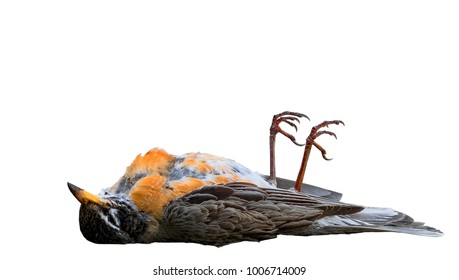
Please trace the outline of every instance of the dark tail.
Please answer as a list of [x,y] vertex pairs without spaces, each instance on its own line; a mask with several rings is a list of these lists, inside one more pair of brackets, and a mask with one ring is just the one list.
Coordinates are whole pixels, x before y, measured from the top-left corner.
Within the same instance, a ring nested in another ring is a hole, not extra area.
[[307,235],[344,234],[364,232],[397,232],[423,236],[440,236],[444,234],[442,232],[434,228],[426,226],[423,223],[414,221],[411,217],[405,214],[389,208],[378,208],[368,207],[360,212],[354,214],[329,216],[315,221],[307,230],[304,234]]

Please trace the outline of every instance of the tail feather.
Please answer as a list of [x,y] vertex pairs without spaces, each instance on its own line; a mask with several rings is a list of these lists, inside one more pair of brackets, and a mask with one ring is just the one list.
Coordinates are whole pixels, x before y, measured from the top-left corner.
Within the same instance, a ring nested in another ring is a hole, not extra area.
[[[424,236],[443,236],[442,232],[434,228],[424,225],[424,223],[415,221],[409,216],[404,213],[388,208],[366,207],[358,213],[348,214],[334,215],[323,217],[313,222],[305,231],[301,228],[301,232],[295,231],[288,234],[301,235],[316,235],[339,234],[347,234],[365,232],[396,232]],[[328,199],[332,202],[338,202],[342,199],[342,194],[337,192],[307,184],[302,184],[302,192],[314,196]],[[277,187],[281,189],[292,189],[296,182],[289,180],[277,177]]]
[[431,227],[425,226],[424,223],[414,221],[411,217],[401,212],[388,208],[382,208],[368,207],[357,213],[346,215],[338,215],[325,217],[314,222],[303,235],[346,234],[364,232],[395,232],[411,234],[423,236],[440,236],[444,234],[440,231]]

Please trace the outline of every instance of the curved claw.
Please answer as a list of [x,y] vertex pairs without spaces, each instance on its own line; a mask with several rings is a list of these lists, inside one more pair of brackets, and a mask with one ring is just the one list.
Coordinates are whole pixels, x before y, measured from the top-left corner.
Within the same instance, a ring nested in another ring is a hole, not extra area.
[[313,144],[321,153],[323,158],[328,161],[334,159],[332,158],[328,158],[326,155],[326,151],[322,146],[315,142],[313,142]]
[[317,130],[323,127],[327,127],[332,124],[336,125],[343,124],[341,125],[345,126],[344,122],[340,120],[334,120],[332,121],[324,121],[318,125],[313,128],[313,129]]
[[299,117],[297,118],[303,117],[309,120],[310,120],[308,116],[304,114],[295,112],[287,111],[285,111],[279,114],[275,115],[274,115],[273,119],[278,119],[279,117],[286,116],[290,116],[288,115],[292,116]]
[[339,120],[334,120],[329,122],[331,123],[329,124],[333,124],[337,125],[342,124],[344,127],[345,125],[345,123],[343,121]]
[[286,120],[282,121],[288,124],[293,127],[294,127],[295,131],[298,131],[298,128],[296,124],[288,120]]
[[276,119],[279,121],[279,122],[288,120],[293,121],[298,121],[296,122],[300,123],[300,121],[298,117],[290,116],[283,116]]
[[295,137],[294,136],[290,134],[285,132],[286,131],[280,130],[281,131],[277,131],[282,134],[286,137],[290,139],[295,145],[299,146],[303,146],[306,144],[301,144],[297,142]]
[[319,132],[315,133],[314,138],[315,139],[321,135],[325,134],[333,136],[336,140],[337,139],[337,135],[335,133],[328,131],[325,130],[321,131],[317,131]]
[[342,124],[344,127],[345,125],[345,123],[343,121],[339,120],[334,120],[332,121],[325,121],[323,122],[328,124],[327,125],[333,124],[337,125]]

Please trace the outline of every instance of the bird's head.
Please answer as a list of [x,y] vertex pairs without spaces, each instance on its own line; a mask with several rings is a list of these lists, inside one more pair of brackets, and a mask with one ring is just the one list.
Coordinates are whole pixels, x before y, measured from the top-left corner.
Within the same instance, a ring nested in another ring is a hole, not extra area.
[[155,229],[155,222],[146,214],[138,210],[135,204],[125,196],[120,194],[116,195],[108,193],[103,193],[99,195],[92,194],[68,182],[68,187],[77,200],[81,203],[79,217],[80,229],[82,233],[87,240],[95,243],[114,244],[121,244],[139,242],[149,242],[148,238]]

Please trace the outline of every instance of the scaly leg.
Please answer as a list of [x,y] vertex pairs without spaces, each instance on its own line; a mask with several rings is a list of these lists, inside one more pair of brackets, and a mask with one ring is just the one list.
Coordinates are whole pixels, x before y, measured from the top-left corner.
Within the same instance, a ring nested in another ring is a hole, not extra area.
[[286,123],[291,126],[297,131],[297,127],[294,121],[300,123],[299,118],[304,117],[310,120],[306,115],[299,113],[286,111],[279,114],[273,116],[272,125],[271,123],[270,132],[270,176],[269,178],[272,183],[276,184],[275,159],[275,146],[276,134],[280,133],[290,139],[295,145],[299,146],[303,146],[305,144],[299,144],[296,140],[294,136],[286,132],[280,128],[280,123]]
[[319,145],[319,144],[315,142],[315,139],[321,135],[326,134],[330,135],[337,138],[335,133],[328,131],[324,130],[320,131],[319,130],[324,127],[329,127],[327,126],[333,124],[337,125],[345,123],[339,120],[332,121],[325,121],[316,126],[311,129],[311,132],[306,141],[305,149],[301,165],[295,185],[295,190],[300,192],[303,181],[304,176],[312,146],[315,146],[322,153],[322,157],[326,160],[332,160],[326,156],[326,150]]

